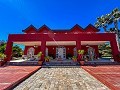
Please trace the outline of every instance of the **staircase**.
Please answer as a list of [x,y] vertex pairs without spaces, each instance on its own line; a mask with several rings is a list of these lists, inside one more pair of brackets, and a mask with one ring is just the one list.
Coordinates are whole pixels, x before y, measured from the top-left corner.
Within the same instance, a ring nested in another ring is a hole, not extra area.
[[93,61],[95,62],[91,62],[87,61],[89,62],[85,62],[85,65],[120,65],[120,63],[118,62],[109,62],[111,61],[107,62],[97,62]]
[[44,62],[42,67],[44,68],[53,67],[62,67],[60,68],[64,67],[62,68],[67,67],[80,67],[79,63],[78,62],[74,62],[71,60],[66,60],[62,61],[56,61]]
[[7,62],[7,65],[14,66],[39,66],[38,63],[38,61],[26,61],[24,62]]

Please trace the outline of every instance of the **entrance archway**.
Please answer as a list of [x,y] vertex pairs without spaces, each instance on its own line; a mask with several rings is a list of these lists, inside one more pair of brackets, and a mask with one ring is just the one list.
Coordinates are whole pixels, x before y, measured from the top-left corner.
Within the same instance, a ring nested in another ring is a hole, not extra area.
[[56,58],[59,58],[66,59],[66,48],[63,46],[58,46],[60,47],[56,47]]

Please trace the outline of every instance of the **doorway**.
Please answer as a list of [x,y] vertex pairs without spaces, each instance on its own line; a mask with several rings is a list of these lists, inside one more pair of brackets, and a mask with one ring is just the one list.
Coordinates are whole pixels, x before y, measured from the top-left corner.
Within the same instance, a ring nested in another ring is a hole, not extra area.
[[66,59],[66,48],[62,46],[60,46],[56,48],[56,58]]

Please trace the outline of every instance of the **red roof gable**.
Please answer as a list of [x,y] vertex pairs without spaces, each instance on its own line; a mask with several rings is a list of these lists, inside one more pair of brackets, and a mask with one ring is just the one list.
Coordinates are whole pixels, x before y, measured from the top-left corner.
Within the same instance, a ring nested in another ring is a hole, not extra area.
[[95,27],[91,24],[90,24],[84,29],[86,33],[87,32],[99,32],[100,30]]
[[72,29],[61,30],[57,29],[59,30],[51,30],[48,26],[44,25],[37,30],[33,25],[30,25],[29,27],[24,30],[23,31],[23,32],[28,33],[46,33],[50,32],[50,31],[59,33],[63,33],[67,32],[68,33],[72,33],[76,34],[84,32],[91,32],[95,33],[101,31],[95,27],[91,24],[90,24],[84,29],[80,26],[77,24],[76,25],[71,28]]
[[47,33],[51,30],[48,26],[44,25],[38,29],[38,33]]
[[31,25],[24,30],[23,31],[23,32],[28,33],[37,33],[37,29],[32,25]]
[[84,32],[84,29],[80,26],[77,24],[75,26],[71,28],[71,32],[78,33]]

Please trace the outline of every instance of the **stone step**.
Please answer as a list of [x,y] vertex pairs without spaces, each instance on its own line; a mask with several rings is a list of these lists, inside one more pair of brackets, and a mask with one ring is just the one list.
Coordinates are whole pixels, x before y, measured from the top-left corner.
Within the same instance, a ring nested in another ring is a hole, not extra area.
[[70,61],[64,62],[65,61],[61,62],[63,61],[57,61],[55,62],[45,62],[43,63],[43,67],[74,67],[79,66],[81,65],[77,62]]
[[52,66],[43,65],[42,68],[80,68],[80,65],[75,65],[77,66],[73,65],[75,66],[67,66],[63,65],[62,67],[61,65],[57,66],[59,65],[55,66],[56,65]]
[[85,65],[120,65],[120,63],[118,62],[85,62]]
[[7,65],[11,65],[22,66],[32,66],[30,65],[34,66],[37,66],[38,64],[38,62],[8,62]]

